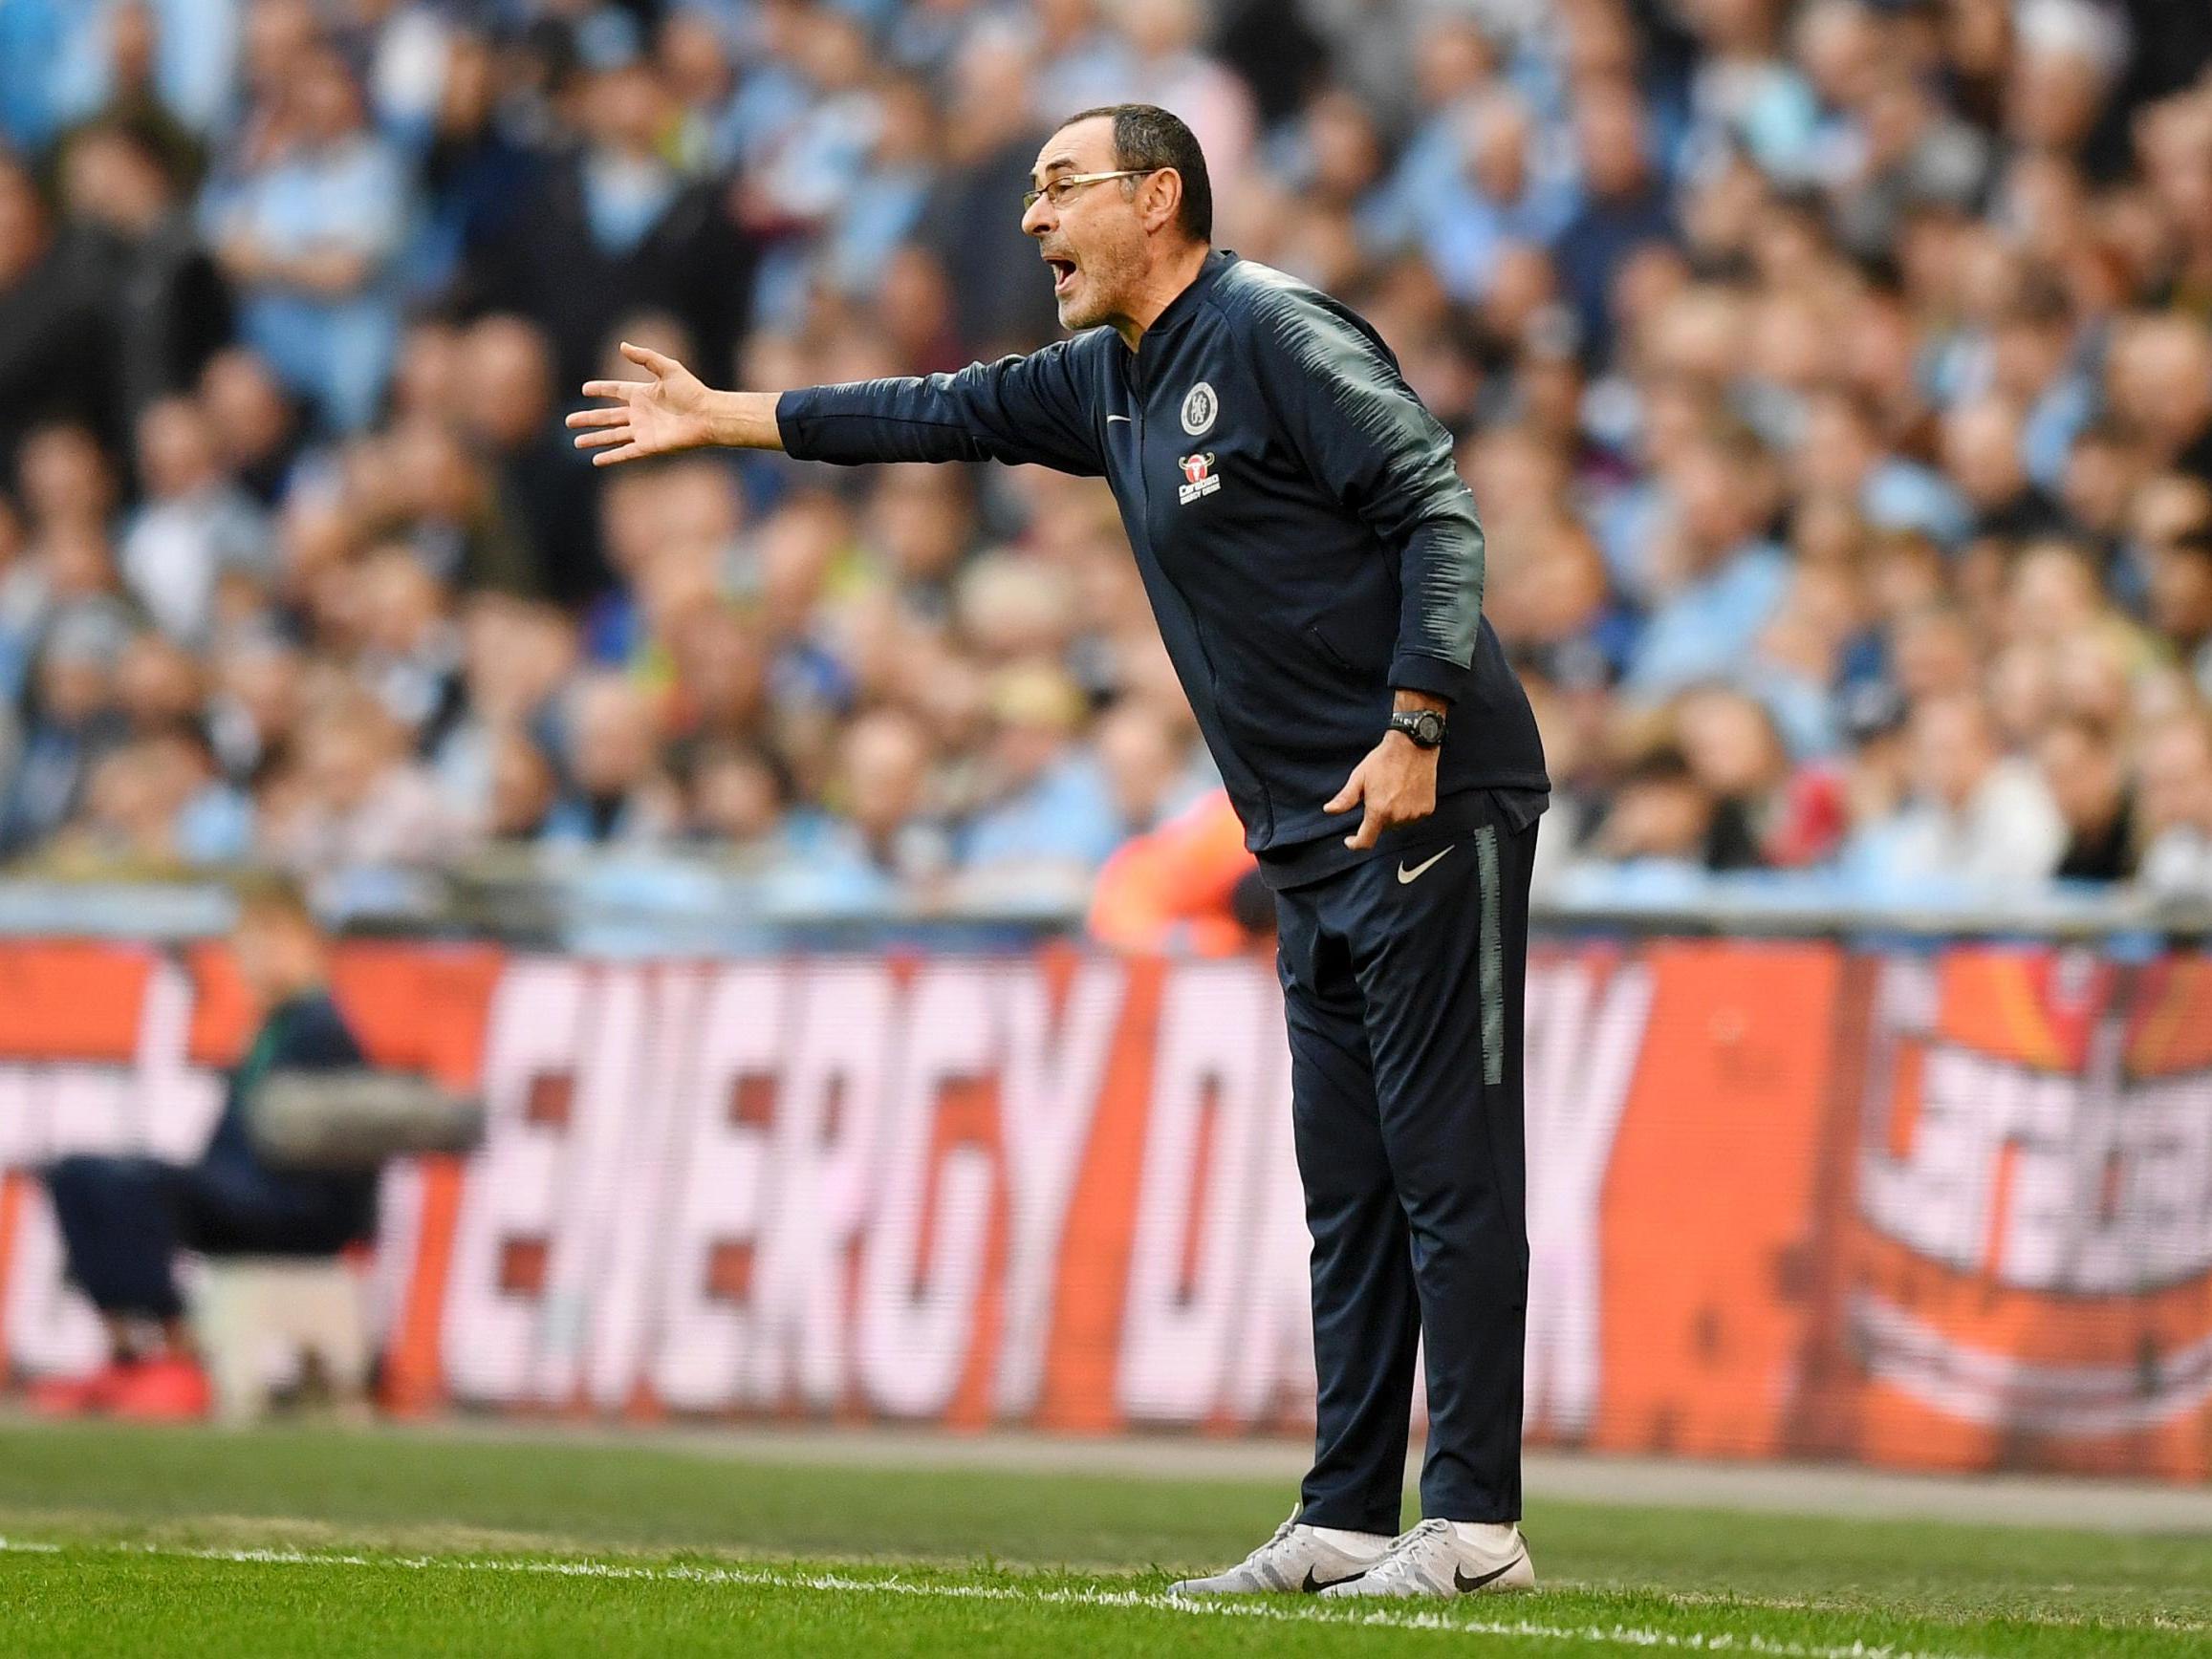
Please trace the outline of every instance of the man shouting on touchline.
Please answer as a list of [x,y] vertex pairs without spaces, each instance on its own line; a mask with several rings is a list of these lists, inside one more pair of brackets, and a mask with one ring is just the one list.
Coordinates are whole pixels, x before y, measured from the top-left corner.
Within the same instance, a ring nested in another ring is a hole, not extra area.
[[[1348,1595],[1451,1595],[1533,1584],[1518,1523],[1526,1284],[1522,1038],[1529,865],[1549,786],[1530,708],[1482,613],[1485,540],[1444,431],[1406,385],[1388,348],[1356,313],[1289,276],[1211,247],[1211,194],[1204,155],[1182,120],[1151,105],[1120,105],[1071,118],[1041,149],[1021,225],[1038,243],[1070,339],[959,373],[767,394],[713,392],[670,358],[624,345],[650,380],[589,382],[584,393],[612,402],[569,418],[602,464],[720,442],[836,463],[1000,460],[1108,480],[1170,655],[1276,901],[1298,1157],[1311,1232],[1317,1449],[1294,1515],[1238,1567],[1175,1586],[1181,1594],[1304,1590]],[[1429,1428],[1418,1527],[1398,1536],[1417,1340],[1424,1340]]]

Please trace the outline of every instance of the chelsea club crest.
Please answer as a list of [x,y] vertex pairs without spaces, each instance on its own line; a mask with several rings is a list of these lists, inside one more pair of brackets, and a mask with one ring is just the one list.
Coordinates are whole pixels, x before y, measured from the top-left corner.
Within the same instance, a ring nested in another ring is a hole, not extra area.
[[1191,387],[1182,402],[1181,410],[1181,423],[1186,434],[1195,437],[1202,436],[1212,428],[1218,414],[1218,399],[1209,383],[1202,381]]

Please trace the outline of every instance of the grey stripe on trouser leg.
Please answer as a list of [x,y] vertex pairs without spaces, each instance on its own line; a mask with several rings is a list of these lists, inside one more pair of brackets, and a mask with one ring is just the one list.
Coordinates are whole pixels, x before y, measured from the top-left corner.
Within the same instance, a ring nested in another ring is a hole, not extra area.
[[1475,836],[1480,892],[1479,974],[1481,1005],[1481,1034],[1485,1084],[1492,1088],[1502,1084],[1505,1053],[1504,979],[1498,850],[1495,826],[1486,824],[1478,828]]

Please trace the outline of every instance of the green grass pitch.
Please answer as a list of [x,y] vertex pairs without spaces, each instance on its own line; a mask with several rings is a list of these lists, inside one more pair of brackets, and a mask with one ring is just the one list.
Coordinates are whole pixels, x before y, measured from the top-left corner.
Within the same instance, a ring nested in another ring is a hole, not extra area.
[[1290,1495],[1274,1483],[770,1465],[683,1444],[292,1429],[241,1433],[16,1424],[0,1430],[0,1653],[17,1659],[54,1655],[772,1654],[1491,1653],[1720,1652],[1808,1659],[1975,1655],[2202,1655],[2212,1651],[2212,1538],[2094,1534],[1531,1501],[1528,1526],[1544,1590],[1450,1605],[1255,1598],[1189,1611],[1160,1594],[1176,1571],[1232,1561],[1280,1519]]

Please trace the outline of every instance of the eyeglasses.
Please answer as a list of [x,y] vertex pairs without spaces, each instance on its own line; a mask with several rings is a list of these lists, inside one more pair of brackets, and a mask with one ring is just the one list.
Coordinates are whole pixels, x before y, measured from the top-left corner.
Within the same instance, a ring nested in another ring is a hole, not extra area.
[[1064,175],[1040,188],[1032,188],[1025,192],[1023,198],[1023,210],[1025,214],[1042,198],[1049,199],[1055,208],[1062,207],[1076,190],[1095,183],[1118,179],[1144,176],[1160,168],[1139,168],[1078,175]]

